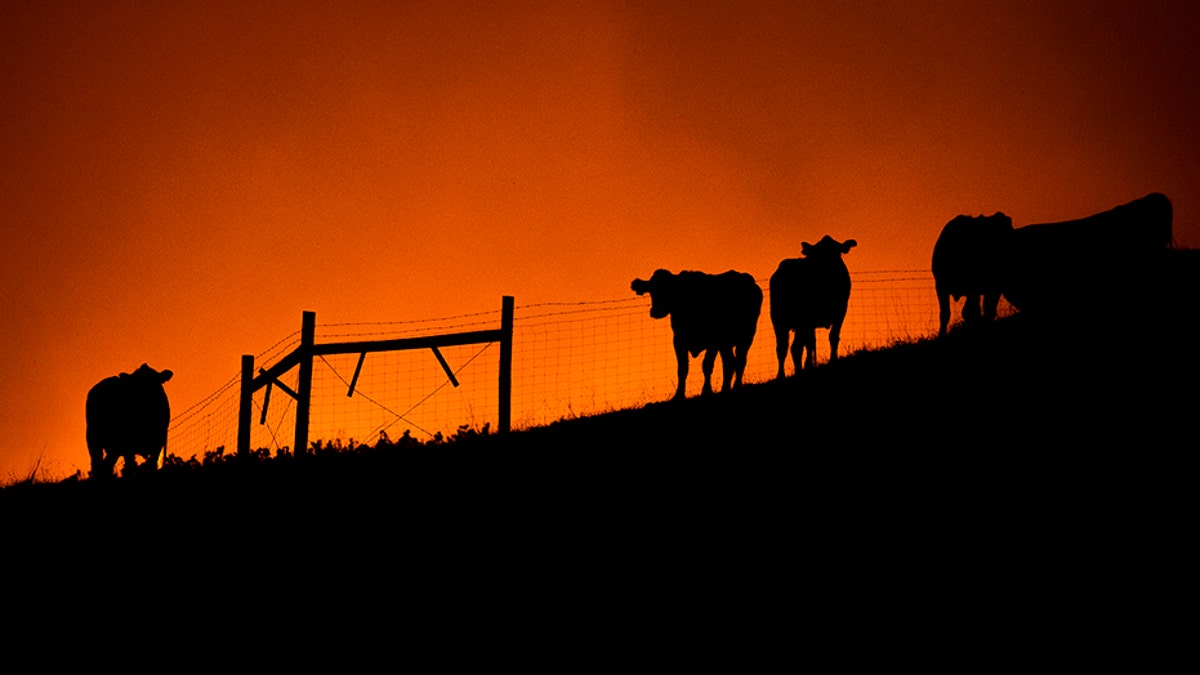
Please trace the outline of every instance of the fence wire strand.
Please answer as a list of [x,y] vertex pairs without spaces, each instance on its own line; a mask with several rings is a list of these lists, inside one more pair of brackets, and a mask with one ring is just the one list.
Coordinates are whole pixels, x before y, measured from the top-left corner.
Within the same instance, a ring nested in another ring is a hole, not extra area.
[[[674,393],[676,376],[669,320],[653,320],[648,316],[649,296],[573,302],[542,302],[515,306],[512,376],[512,428],[532,427],[564,418],[599,413],[665,399]],[[450,382],[445,373],[426,353],[373,352],[356,386],[354,399],[347,396],[349,383],[334,358],[320,357],[326,368],[315,371],[310,428],[321,434],[360,439],[376,438],[400,422],[430,437],[469,425],[496,424],[498,358],[481,359],[494,343],[478,347],[442,349],[458,366],[452,371],[461,384],[452,396],[438,396]],[[933,334],[937,328],[937,306],[931,273],[922,269],[852,272],[853,291],[842,334],[840,355]],[[172,454],[185,458],[236,445],[240,373],[173,418],[170,430]],[[495,328],[501,322],[499,309],[429,319],[317,324],[319,341],[422,335]],[[279,450],[287,447],[288,427],[296,418],[292,399],[282,391],[288,402],[266,404],[263,389],[255,393],[251,447]],[[744,381],[751,383],[774,378],[778,366],[769,315],[769,279],[759,279],[765,298],[758,331],[749,355]],[[297,330],[256,355],[255,364],[269,365],[284,357],[300,343]],[[698,363],[692,367],[686,388],[689,396],[700,392],[702,377]],[[828,360],[828,346],[818,330],[818,362]],[[279,380],[295,390],[295,368]],[[722,371],[714,371],[714,387]],[[266,424],[259,424],[266,406]]]

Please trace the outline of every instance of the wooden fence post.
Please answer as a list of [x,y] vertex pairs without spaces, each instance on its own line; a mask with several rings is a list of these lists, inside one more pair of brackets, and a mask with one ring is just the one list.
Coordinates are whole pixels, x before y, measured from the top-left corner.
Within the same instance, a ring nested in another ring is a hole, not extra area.
[[[328,343],[317,345],[315,339],[315,312],[303,312],[300,345],[268,369],[261,369],[257,379],[253,373],[254,357],[243,355],[242,368],[241,396],[238,415],[238,454],[250,452],[250,423],[253,395],[258,388],[267,387],[268,394],[264,396],[263,419],[265,423],[267,399],[271,386],[281,389],[296,401],[296,415],[293,453],[297,456],[308,454],[314,358],[328,354],[359,353],[359,364],[347,395],[352,395],[366,353],[410,349],[433,349],[451,381],[456,383],[453,374],[438,351],[438,347],[500,342],[499,395],[499,432],[505,433],[511,430],[512,353],[513,349],[514,299],[511,295],[502,297],[501,329],[454,333],[387,340]],[[298,382],[294,392],[276,378],[298,366]]]
[[315,338],[315,312],[305,311],[302,318],[301,341],[298,351],[299,360],[295,437],[293,452],[297,456],[307,455],[310,410],[311,404],[313,362]]
[[250,430],[252,406],[254,367],[254,355],[243,355],[241,362],[241,379],[236,452],[238,456],[247,456],[250,450]]
[[514,296],[502,296],[501,338],[499,373],[499,433],[508,433],[511,428],[512,359],[514,314]]

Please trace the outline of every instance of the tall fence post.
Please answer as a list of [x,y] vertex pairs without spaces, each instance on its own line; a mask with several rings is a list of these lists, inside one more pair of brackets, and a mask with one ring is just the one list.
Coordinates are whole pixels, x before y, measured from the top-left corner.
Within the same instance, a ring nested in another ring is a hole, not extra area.
[[237,444],[236,452],[238,456],[247,456],[250,450],[251,415],[252,409],[254,355],[243,355],[241,362],[241,382],[238,419]]
[[297,457],[307,453],[312,384],[313,364],[315,337],[315,312],[305,311],[302,318],[301,341],[298,351],[299,360],[295,437],[293,452]]
[[514,309],[514,296],[502,296],[501,338],[499,373],[499,433],[508,433],[511,428],[512,355],[513,343]]

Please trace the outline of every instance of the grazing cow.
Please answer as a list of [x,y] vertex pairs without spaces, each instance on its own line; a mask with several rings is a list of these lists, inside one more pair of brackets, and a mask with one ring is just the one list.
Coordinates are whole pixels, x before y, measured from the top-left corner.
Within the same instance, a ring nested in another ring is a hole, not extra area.
[[688,270],[675,274],[660,268],[647,280],[635,279],[630,286],[639,296],[650,292],[652,303],[650,314],[652,318],[660,319],[670,315],[678,374],[678,387],[673,399],[684,399],[689,353],[693,358],[703,351],[704,394],[713,393],[711,378],[717,354],[721,356],[724,377],[721,391],[727,391],[741,384],[748,352],[754,337],[763,299],[763,292],[750,274],[731,271],[716,275]]
[[837,360],[840,332],[846,313],[851,290],[851,278],[842,256],[857,244],[853,238],[840,243],[826,234],[817,244],[802,243],[802,257],[782,260],[769,281],[771,299],[770,314],[775,335],[778,366],[777,378],[783,378],[791,331],[795,331],[795,340],[791,347],[794,369],[798,374],[803,368],[815,367],[816,327],[829,329],[830,360]]
[[932,268],[939,308],[939,336],[945,335],[951,314],[950,300],[966,297],[962,312],[963,322],[970,325],[981,317],[988,322],[995,318],[997,306],[1004,286],[1003,271],[1008,259],[1013,227],[1011,217],[998,212],[990,216],[975,216],[959,215],[945,225],[935,244],[932,259]]
[[173,375],[171,370],[157,371],[144,364],[132,373],[125,373],[103,379],[89,390],[86,401],[87,443],[91,461],[91,477],[100,479],[112,477],[117,457],[124,457],[124,475],[131,475],[136,465],[135,457],[140,455],[146,459],[144,466],[156,470],[160,455],[165,448],[170,417],[169,402],[163,386]]
[[1102,304],[1120,305],[1123,311],[1137,311],[1155,289],[1146,287],[1150,279],[1158,278],[1158,270],[1173,241],[1172,230],[1173,209],[1169,198],[1159,193],[1152,194],[1091,216],[1071,221],[1027,225],[1013,231],[1010,255],[1006,266],[1004,295],[1011,304],[1024,313],[1058,314],[1094,310]]

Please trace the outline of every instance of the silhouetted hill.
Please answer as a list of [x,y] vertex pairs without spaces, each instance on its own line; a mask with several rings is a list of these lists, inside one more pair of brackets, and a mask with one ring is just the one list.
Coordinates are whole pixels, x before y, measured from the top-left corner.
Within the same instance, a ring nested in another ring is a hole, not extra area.
[[1189,615],[1198,597],[1191,540],[1197,511],[1195,429],[1195,275],[1180,274],[1179,290],[1148,302],[1152,319],[1130,324],[1118,313],[1035,322],[1019,315],[980,329],[858,354],[784,381],[749,386],[732,393],[566,421],[505,436],[475,436],[440,446],[220,466],[113,482],[15,486],[0,491],[11,583],[9,611],[21,617],[17,663],[50,670],[531,671],[1103,671],[1196,670]]

